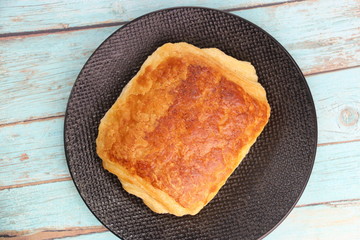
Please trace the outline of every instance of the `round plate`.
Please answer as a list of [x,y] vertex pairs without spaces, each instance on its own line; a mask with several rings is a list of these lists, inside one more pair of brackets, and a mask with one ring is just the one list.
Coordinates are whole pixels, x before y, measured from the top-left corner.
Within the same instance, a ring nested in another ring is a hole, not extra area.
[[[255,239],[263,237],[278,225],[292,209],[301,195],[309,178],[314,161],[317,141],[317,126],[315,109],[312,97],[303,75],[294,61],[282,46],[267,33],[255,25],[235,15],[211,9],[191,7],[183,7],[162,10],[145,15],[123,26],[102,43],[86,63],[74,85],[67,107],[65,122],[65,149],[69,168],[76,186],[85,202],[96,217],[110,230],[118,236],[125,239]],[[249,61],[255,66],[260,82],[266,89],[269,103],[272,109],[269,123],[249,153],[215,198],[196,216],[177,217],[167,214],[157,214],[148,209],[140,199],[124,191],[118,179],[102,168],[101,159],[97,156],[95,141],[100,120],[115,101],[126,84],[135,74],[148,56],[164,43],[182,41],[190,43],[201,48],[215,47],[240,60]]]

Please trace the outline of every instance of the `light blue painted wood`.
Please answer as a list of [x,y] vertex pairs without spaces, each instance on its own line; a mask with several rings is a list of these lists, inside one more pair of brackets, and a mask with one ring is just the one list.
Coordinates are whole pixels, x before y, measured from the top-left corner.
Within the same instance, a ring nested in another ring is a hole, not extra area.
[[63,228],[91,226],[96,226],[101,225],[95,217],[94,217],[80,197],[72,181],[66,181],[54,183],[31,186],[0,191],[0,232],[12,230],[20,231],[29,229],[30,230],[44,228],[62,229]]
[[6,186],[34,182],[43,181],[60,178],[69,177],[69,173],[66,164],[64,155],[63,138],[63,118],[41,122],[36,122],[29,124],[18,125],[5,127],[0,129],[0,186]]
[[[7,102],[7,105],[0,105],[0,124],[56,115],[63,114],[71,87],[83,65],[91,54],[102,41],[114,31],[117,27],[99,29],[41,36],[0,39],[0,53],[6,61],[0,64],[0,79],[3,79],[0,88],[0,102]],[[338,11],[348,10],[334,19],[332,7],[326,5],[329,1],[321,2],[323,9],[313,7],[311,3],[303,2],[284,5],[277,7],[269,7],[246,10],[236,13],[259,24],[280,40],[291,53],[305,73],[312,73],[360,64],[359,43],[360,36],[357,28],[360,24],[360,18],[356,18],[356,12],[351,9],[354,5],[346,5],[343,0],[336,4],[345,4]],[[315,26],[314,21],[327,22],[322,31]],[[293,19],[297,19],[296,23],[290,21],[291,15]],[[310,9],[305,16],[305,7]],[[290,6],[300,6],[293,9]],[[270,20],[276,16],[276,20]]]
[[303,195],[298,203],[299,205],[346,199],[360,199],[360,150],[360,142],[351,142],[351,143],[331,145],[318,147],[314,168],[308,184]]
[[149,12],[164,8],[183,6],[198,6],[225,9],[244,7],[253,7],[259,5],[272,3],[283,2],[283,0],[249,0],[245,1],[233,0],[222,1],[210,0],[188,0],[166,1],[149,0],[145,1],[121,0],[106,0],[102,1],[92,0],[68,1],[36,0],[26,1],[1,0],[0,9],[0,23],[6,23],[0,27],[0,33],[6,33],[41,30],[48,29],[61,29],[70,27],[83,26],[106,23],[128,21]]
[[341,68],[360,65],[360,33],[359,0],[340,1],[318,0],[281,5],[269,8],[260,8],[244,11],[234,12],[234,13],[247,19],[258,25],[267,31],[281,43],[291,54],[297,62],[305,74],[325,71],[332,69]]
[[312,207],[295,208],[280,226],[273,231],[269,236],[264,239],[268,240],[289,240],[287,239],[296,240],[312,239],[331,240],[338,240],[342,239],[351,240],[356,240],[360,239],[360,202],[358,199],[357,201],[345,202],[338,204],[329,204]]
[[95,49],[109,35],[116,29],[116,27],[80,32],[73,32],[66,34],[61,34],[49,35],[42,37],[34,37],[5,40],[0,38],[0,51],[6,62],[0,65],[0,77],[1,81],[0,90],[0,102],[6,102],[7,104],[0,104],[0,123],[7,123],[37,118],[64,114],[68,97],[74,82],[83,65]]
[[349,141],[355,139],[360,139],[360,67],[356,68],[350,69],[307,77],[307,81],[311,90],[317,111],[318,125],[318,142],[322,143],[344,141]]

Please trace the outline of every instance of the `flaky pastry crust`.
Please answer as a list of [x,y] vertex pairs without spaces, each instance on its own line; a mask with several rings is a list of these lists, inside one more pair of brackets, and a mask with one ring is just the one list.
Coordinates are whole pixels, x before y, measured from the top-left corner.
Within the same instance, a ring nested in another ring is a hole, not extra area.
[[214,48],[202,49],[186,43],[167,43],[156,50],[144,63],[139,71],[125,87],[119,97],[101,121],[97,141],[97,153],[103,161],[104,168],[116,175],[120,180],[125,190],[141,198],[149,208],[158,213],[169,213],[179,216],[187,214],[195,215],[214,197],[245,156],[267,123],[270,115],[270,109],[264,88],[257,82],[257,76],[254,68],[249,62],[239,61]]

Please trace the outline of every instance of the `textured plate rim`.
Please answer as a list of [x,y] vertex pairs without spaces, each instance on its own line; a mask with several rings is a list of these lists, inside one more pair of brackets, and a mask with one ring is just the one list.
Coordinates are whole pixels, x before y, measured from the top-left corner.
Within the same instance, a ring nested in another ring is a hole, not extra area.
[[69,104],[72,98],[75,86],[78,81],[80,74],[81,76],[85,67],[93,56],[103,44],[108,41],[111,37],[124,28],[133,23],[147,17],[149,15],[164,11],[168,11],[180,9],[199,9],[216,12],[232,16],[253,26],[258,30],[262,32],[280,48],[286,55],[290,60],[299,74],[304,84],[306,92],[309,93],[309,98],[312,109],[312,113],[314,116],[314,130],[315,128],[314,137],[315,143],[312,149],[311,157],[310,155],[308,159],[311,159],[311,165],[305,182],[298,196],[292,205],[287,212],[281,219],[281,220],[259,238],[259,239],[263,239],[276,229],[285,220],[295,207],[298,202],[303,194],[308,183],[315,163],[316,154],[317,150],[318,136],[318,128],[316,111],[315,104],[313,100],[312,94],[305,77],[300,68],[296,62],[287,50],[274,37],[262,28],[246,19],[232,13],[222,10],[207,7],[187,6],[183,6],[179,7],[173,7],[165,8],[149,12],[138,17],[126,23],[117,29],[111,34],[97,47],[84,64],[79,73],[74,83],[70,92],[66,106],[65,114],[64,119],[64,128],[63,132],[64,148],[65,156],[69,172],[76,189],[84,203],[96,219],[108,230],[117,237],[126,240],[121,236],[120,236],[108,227],[94,212],[90,207],[84,198],[74,178],[73,173],[70,168],[68,152],[66,148],[67,145],[66,140],[66,129],[68,116],[68,112]]

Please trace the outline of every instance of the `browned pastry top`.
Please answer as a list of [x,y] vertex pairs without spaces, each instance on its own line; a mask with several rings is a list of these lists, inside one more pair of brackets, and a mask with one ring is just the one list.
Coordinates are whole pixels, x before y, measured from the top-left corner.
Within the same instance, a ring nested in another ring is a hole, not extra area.
[[154,187],[165,192],[185,208],[190,207],[198,201],[207,203],[209,193],[219,190],[217,186],[227,178],[237,166],[238,162],[234,161],[238,156],[242,147],[247,144],[254,135],[258,135],[268,120],[269,108],[266,102],[260,101],[246,92],[242,87],[227,78],[216,65],[210,64],[203,58],[190,54],[180,57],[172,56],[165,59],[154,69],[150,66],[133,83],[137,93],[129,95],[114,114],[116,119],[113,123],[112,137],[107,139],[108,153],[110,160],[123,166],[132,174],[140,176]]

